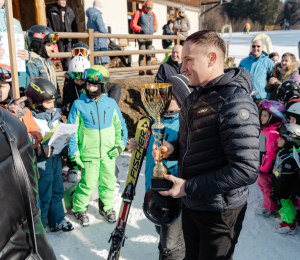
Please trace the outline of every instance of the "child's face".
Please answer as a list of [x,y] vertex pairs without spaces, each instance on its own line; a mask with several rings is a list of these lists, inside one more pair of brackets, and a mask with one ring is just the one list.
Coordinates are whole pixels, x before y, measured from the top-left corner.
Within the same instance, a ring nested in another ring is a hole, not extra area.
[[282,58],[281,65],[282,68],[286,68],[286,67],[290,66],[290,65],[292,62],[290,58],[290,57],[285,56],[285,57]]
[[52,55],[50,54],[53,53],[53,44],[49,42],[48,41],[45,45],[45,48],[48,55],[48,56]]
[[8,96],[10,90],[10,86],[9,83],[2,81],[0,81],[0,102],[5,100],[9,97]]
[[42,104],[45,109],[53,109],[55,104],[55,99],[51,99],[49,100],[44,100]]
[[273,61],[274,65],[276,65],[278,63],[279,57],[277,56],[275,56],[270,59]]
[[91,84],[88,82],[86,87],[88,91],[93,92],[97,91],[98,90],[98,86],[93,84]]
[[279,148],[280,148],[284,147],[285,143],[285,140],[283,138],[279,137],[277,140],[277,144]]
[[268,112],[265,110],[263,110],[261,114],[261,119],[260,117],[261,123],[262,125],[266,125],[268,123],[269,117],[269,112]]
[[289,123],[296,124],[297,124],[296,119],[297,118],[295,118],[291,116],[290,115]]
[[171,102],[169,106],[168,111],[175,111],[180,109],[180,107],[177,101],[173,95]]

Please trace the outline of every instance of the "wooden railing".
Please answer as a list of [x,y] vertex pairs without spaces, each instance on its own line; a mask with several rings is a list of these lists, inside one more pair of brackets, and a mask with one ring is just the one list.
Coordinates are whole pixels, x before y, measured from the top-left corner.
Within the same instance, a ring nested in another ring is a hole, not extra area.
[[[112,34],[94,33],[94,29],[90,29],[85,33],[72,33],[58,32],[59,38],[78,39],[88,39],[88,44],[91,52],[90,57],[90,61],[93,66],[94,64],[94,57],[109,56],[116,56],[148,54],[160,54],[171,53],[173,49],[148,50],[137,50],[111,51],[94,51],[94,38],[107,38],[130,39],[152,39],[150,40],[159,39],[170,39],[174,40],[175,44],[179,44],[181,40],[185,40],[185,37],[182,37],[178,32],[175,36],[170,35],[152,35],[130,34]],[[160,65],[152,65],[154,66],[131,67],[113,68],[108,70],[110,73],[125,72],[143,70],[151,70],[158,69]],[[51,58],[68,58],[72,57],[71,52],[60,52],[51,54]],[[58,72],[57,75],[59,77],[64,77],[65,72]]]

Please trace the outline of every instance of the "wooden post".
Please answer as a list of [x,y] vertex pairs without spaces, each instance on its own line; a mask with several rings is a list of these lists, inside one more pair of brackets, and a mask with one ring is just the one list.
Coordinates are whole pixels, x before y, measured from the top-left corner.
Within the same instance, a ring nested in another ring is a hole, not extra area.
[[176,40],[175,45],[179,45],[180,43],[180,34],[181,33],[177,32],[177,40],[176,38],[175,42]]
[[19,83],[17,67],[17,61],[15,44],[14,27],[13,22],[13,18],[12,1],[10,0],[5,0],[5,6],[6,18],[7,30],[8,38],[9,50],[10,60],[11,70],[12,82],[13,98],[16,99],[20,97],[19,87]]
[[36,20],[36,24],[38,25],[42,25],[47,26],[46,9],[45,1],[43,0],[35,0],[35,8]]
[[90,56],[90,61],[92,67],[94,64],[94,30],[92,29],[88,29],[89,36],[89,40]]

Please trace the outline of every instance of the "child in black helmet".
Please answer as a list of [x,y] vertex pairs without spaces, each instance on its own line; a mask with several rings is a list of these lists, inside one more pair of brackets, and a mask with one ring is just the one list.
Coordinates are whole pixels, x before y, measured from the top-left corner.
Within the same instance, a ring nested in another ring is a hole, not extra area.
[[35,25],[26,31],[27,41],[30,51],[30,60],[26,64],[27,82],[28,84],[37,78],[45,79],[49,81],[56,87],[57,87],[56,71],[53,62],[49,59],[50,55],[53,51],[53,43],[56,43],[59,38],[58,35],[53,32],[53,30],[45,26],[39,25]]
[[69,231],[73,230],[72,224],[65,219],[65,215],[62,200],[64,197],[64,190],[62,178],[62,164],[60,155],[53,155],[53,147],[48,145],[48,142],[58,126],[61,115],[54,108],[55,100],[57,96],[57,92],[54,86],[50,81],[43,79],[35,79],[29,84],[27,92],[28,99],[31,105],[30,109],[42,135],[44,136],[40,146],[35,150],[38,158],[38,166],[40,177],[38,185],[39,189],[39,196],[41,204],[41,218],[44,228],[48,217],[48,222],[51,232],[60,231]]
[[271,198],[276,204],[279,210],[280,218],[276,218],[275,220],[278,224],[274,227],[274,231],[278,233],[295,235],[297,226],[295,219],[297,213],[293,204],[290,198],[296,188],[299,178],[298,173],[299,167],[293,155],[293,147],[295,147],[299,153],[300,137],[300,125],[287,123],[279,126],[277,130],[279,133],[279,137],[277,141],[279,151],[276,157],[273,173],[272,187],[273,187]]

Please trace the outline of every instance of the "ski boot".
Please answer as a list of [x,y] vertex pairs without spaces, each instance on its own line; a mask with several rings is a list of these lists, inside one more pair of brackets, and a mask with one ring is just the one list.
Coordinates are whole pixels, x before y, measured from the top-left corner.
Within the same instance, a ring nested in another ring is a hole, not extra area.
[[284,234],[295,235],[296,233],[297,228],[297,224],[295,220],[293,223],[288,223],[282,222],[276,225],[273,229],[273,231],[277,233]]
[[255,215],[259,215],[265,217],[267,217],[271,215],[271,211],[270,211],[266,209],[260,204],[254,209],[254,211]]
[[99,211],[100,215],[104,216],[109,223],[113,223],[116,222],[116,214],[114,210],[112,209],[109,210],[105,212],[104,209],[104,205],[100,198],[98,200]]
[[86,211],[81,211],[83,212],[75,212],[73,213],[76,218],[83,227],[85,227],[89,225],[89,219],[87,215],[86,216]]
[[143,71],[139,71],[139,76],[141,76],[145,75],[145,72]]
[[59,231],[68,232],[74,230],[74,228],[70,222],[65,219],[64,218],[60,224],[56,223],[56,227],[54,228],[50,228],[51,233],[52,232],[56,232]]
[[146,73],[148,75],[153,75],[153,72],[151,70],[147,70]]

